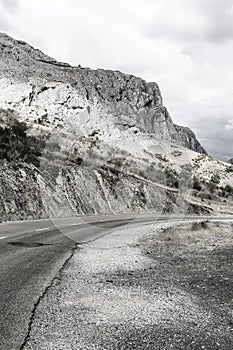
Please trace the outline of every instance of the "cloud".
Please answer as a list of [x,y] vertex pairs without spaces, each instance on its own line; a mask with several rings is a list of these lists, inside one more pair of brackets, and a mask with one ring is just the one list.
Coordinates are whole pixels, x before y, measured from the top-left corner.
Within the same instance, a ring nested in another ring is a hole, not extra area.
[[232,1],[226,0],[220,2],[215,0],[214,2],[207,1],[208,5],[209,6],[205,8],[205,12],[207,20],[207,26],[206,31],[204,34],[206,41],[219,42],[225,42],[229,40],[233,40],[233,6]]
[[10,11],[14,11],[18,9],[19,5],[19,1],[17,0],[0,0],[0,5],[2,5],[2,7]]
[[233,157],[233,129],[228,129],[225,127],[229,121],[223,119],[215,120],[211,117],[212,118],[208,118],[202,123],[201,130],[199,128],[199,133],[202,143],[208,147],[209,153],[214,155],[218,158],[222,160],[227,161]]
[[143,24],[144,35],[153,38],[165,38],[175,40],[178,42],[195,42],[199,41],[208,42],[224,42],[233,39],[233,3],[229,0],[224,0],[220,2],[219,0],[191,0],[185,1],[181,0],[177,0],[175,6],[173,5],[171,0],[166,0],[164,1],[159,1],[160,6],[154,8],[153,16],[147,25]]
[[2,18],[1,16],[0,21],[0,25],[1,31],[9,31],[11,28],[11,24],[5,19],[7,18]]
[[226,161],[233,157],[233,126],[232,113],[230,109],[230,103],[227,107],[227,99],[225,99],[226,105],[218,103],[218,101],[213,99],[211,105],[208,103],[206,108],[203,103],[196,105],[195,104],[184,108],[181,113],[183,116],[185,113],[189,113],[193,110],[193,115],[190,119],[190,127],[195,131],[199,138],[204,148],[206,148],[209,154],[215,156],[219,159]]

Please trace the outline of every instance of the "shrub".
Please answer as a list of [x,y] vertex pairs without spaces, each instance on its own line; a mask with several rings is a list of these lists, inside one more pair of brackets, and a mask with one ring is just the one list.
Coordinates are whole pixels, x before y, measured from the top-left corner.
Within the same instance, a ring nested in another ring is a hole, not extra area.
[[227,172],[225,173],[233,173],[233,166],[228,166],[230,167],[227,167],[225,171]]
[[18,121],[12,114],[7,123],[7,127],[0,127],[0,159],[5,159],[10,162],[21,160],[26,162],[31,163],[38,167],[39,167],[40,163],[40,158],[42,154],[43,150],[45,146],[45,140],[37,138],[33,136],[27,136],[27,123]]
[[202,221],[200,222],[196,222],[192,224],[191,230],[193,231],[197,231],[203,229],[208,229],[208,221]]
[[166,182],[167,186],[172,187],[178,188],[179,186],[178,175],[176,171],[170,168],[166,167],[164,171],[165,179],[166,177]]
[[212,194],[216,189],[216,184],[214,182],[210,181],[208,183],[207,181],[207,185],[206,183],[207,187]]
[[168,160],[166,156],[158,153],[155,154],[155,155],[157,159],[158,159],[162,162],[168,162]]
[[213,174],[211,177],[210,181],[215,184],[216,184],[216,185],[220,183],[220,176],[217,174]]
[[196,191],[200,191],[202,189],[199,179],[195,176],[194,175],[193,182],[193,189],[198,190]]
[[229,185],[226,185],[224,189],[226,193],[227,192],[229,194],[233,194],[233,187]]

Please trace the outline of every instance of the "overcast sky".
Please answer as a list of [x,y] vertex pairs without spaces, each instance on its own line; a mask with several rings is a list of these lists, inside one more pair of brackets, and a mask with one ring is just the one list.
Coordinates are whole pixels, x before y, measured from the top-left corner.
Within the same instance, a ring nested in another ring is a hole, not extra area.
[[233,156],[233,0],[81,0],[0,0],[0,30],[12,36],[26,41],[59,60],[68,62],[72,64],[92,67],[116,69],[142,77],[148,81],[156,81],[159,85],[163,95],[164,103],[167,107],[174,121],[179,124],[191,127],[196,133],[199,139],[210,154],[226,160]]

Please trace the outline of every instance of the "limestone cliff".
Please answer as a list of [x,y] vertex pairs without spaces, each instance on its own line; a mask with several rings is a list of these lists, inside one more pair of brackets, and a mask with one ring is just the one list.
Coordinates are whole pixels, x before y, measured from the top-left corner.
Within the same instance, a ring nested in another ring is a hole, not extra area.
[[174,125],[166,109],[163,105],[160,91],[157,83],[148,83],[141,79],[131,75],[127,75],[117,71],[95,70],[80,67],[72,67],[67,64],[59,63],[23,42],[12,39],[3,33],[0,37],[0,53],[1,57],[0,68],[0,86],[2,92],[0,96],[0,106],[6,109],[10,108],[18,112],[20,118],[42,124],[63,127],[75,133],[90,133],[97,129],[101,129],[101,136],[103,140],[120,138],[126,134],[134,137],[147,136],[157,140],[167,141],[184,146],[201,153],[205,152],[190,129]]
[[[58,62],[24,42],[12,39],[5,34],[0,34],[0,174],[1,203],[0,216],[4,219],[50,216],[62,216],[83,214],[114,213],[134,211],[146,211],[169,212],[209,210],[190,201],[191,182],[193,177],[190,157],[194,159],[197,153],[207,154],[190,129],[175,125],[163,104],[159,86],[155,83],[147,83],[142,79],[116,71],[93,70],[79,66],[73,67],[68,64]],[[179,166],[175,165],[177,158],[181,156]],[[171,159],[165,155],[169,152]],[[184,199],[184,191],[188,192]]]

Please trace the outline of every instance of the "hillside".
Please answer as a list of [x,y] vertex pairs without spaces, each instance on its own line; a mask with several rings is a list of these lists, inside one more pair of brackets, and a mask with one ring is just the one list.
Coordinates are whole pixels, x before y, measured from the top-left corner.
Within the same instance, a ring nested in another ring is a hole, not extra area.
[[160,90],[156,83],[148,83],[139,78],[116,71],[93,70],[79,66],[73,67],[65,63],[58,62],[23,42],[12,39],[5,34],[0,34],[0,141],[1,145],[0,154],[0,217],[4,220],[53,216],[64,216],[132,212],[181,213],[231,213],[233,190],[233,170],[231,165],[220,162],[209,157],[193,133],[189,128],[175,125],[163,104]]

